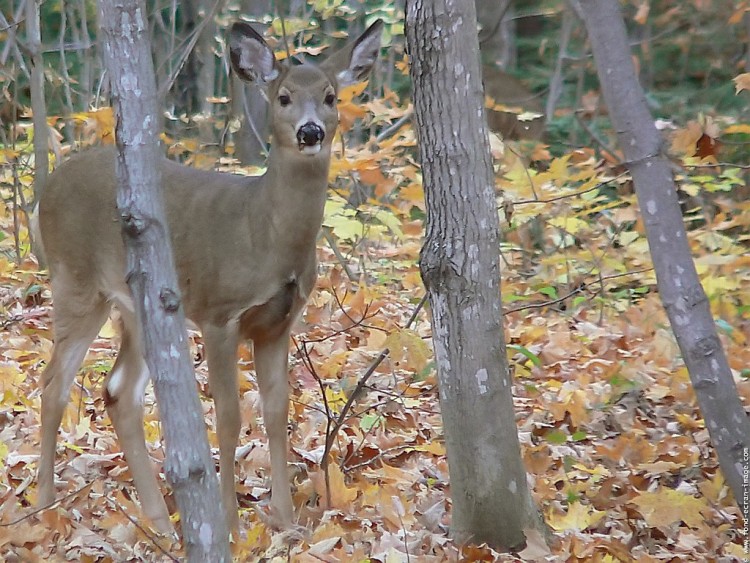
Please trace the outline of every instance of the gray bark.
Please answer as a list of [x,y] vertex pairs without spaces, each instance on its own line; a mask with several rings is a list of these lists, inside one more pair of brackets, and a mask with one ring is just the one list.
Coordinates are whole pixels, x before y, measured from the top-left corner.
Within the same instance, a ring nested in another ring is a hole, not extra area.
[[[232,74],[231,82],[232,98],[232,113],[234,117],[240,119],[240,128],[234,133],[235,151],[235,156],[242,164],[250,165],[263,163],[267,155],[266,141],[268,136],[267,117],[267,103],[259,88],[254,85],[250,85]],[[258,18],[272,11],[271,0],[256,0],[252,2],[244,2],[242,13]],[[259,33],[263,33],[262,29],[256,28]]]
[[657,278],[657,286],[683,357],[723,473],[738,503],[742,503],[744,489],[743,476],[743,453],[750,445],[750,423],[740,400],[726,356],[718,337],[709,302],[699,280],[691,254],[670,165],[664,152],[662,139],[655,126],[633,66],[627,35],[618,0],[582,0],[583,13],[605,100],[632,178],[646,229],[646,233]]
[[474,0],[408,0],[406,11],[406,34],[411,60],[415,113],[427,208],[427,233],[419,264],[431,305],[433,337],[453,501],[452,534],[459,542],[486,543],[498,549],[518,547],[525,542],[523,528],[543,527],[530,496],[519,447],[504,340],[500,298],[499,225],[481,83]]
[[38,199],[46,183],[49,168],[47,115],[46,111],[44,87],[44,74],[40,25],[40,13],[39,8],[40,0],[27,0],[26,9],[27,46],[30,52],[31,66],[31,78],[30,82],[33,117],[34,135],[35,176],[34,189],[34,204]]
[[162,420],[166,450],[165,474],[174,492],[181,518],[183,541],[189,561],[230,561],[228,534],[220,499],[216,474],[208,445],[201,407],[197,394],[187,341],[184,313],[177,284],[163,206],[158,187],[160,183],[156,93],[144,4],[142,0],[100,0],[100,13],[105,63],[110,73],[112,94],[117,114],[116,134],[118,147],[117,170],[118,186],[117,203],[121,218],[128,257],[128,283],[135,298],[137,315],[142,332],[146,361],[151,374]]
[[478,23],[480,27],[479,42],[481,49],[482,63],[505,69],[509,68],[512,59],[514,59],[513,53],[515,46],[514,21],[503,18],[511,7],[512,0],[475,0],[475,5]]

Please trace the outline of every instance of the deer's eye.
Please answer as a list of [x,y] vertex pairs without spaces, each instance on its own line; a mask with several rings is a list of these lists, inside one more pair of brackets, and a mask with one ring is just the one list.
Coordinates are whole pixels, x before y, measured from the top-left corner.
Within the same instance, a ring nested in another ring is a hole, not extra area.
[[280,105],[284,107],[289,105],[291,102],[291,97],[287,94],[280,94],[278,98]]
[[328,93],[325,97],[324,101],[326,105],[331,106],[335,105],[334,104],[336,99],[334,94],[332,93]]

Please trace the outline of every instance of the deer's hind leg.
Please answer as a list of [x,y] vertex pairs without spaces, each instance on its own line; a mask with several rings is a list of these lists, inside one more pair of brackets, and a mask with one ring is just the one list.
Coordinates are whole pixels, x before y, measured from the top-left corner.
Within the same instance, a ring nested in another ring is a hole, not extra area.
[[121,314],[121,345],[116,361],[105,382],[105,404],[129,468],[144,512],[156,529],[163,533],[169,533],[173,530],[169,517],[169,512],[159,487],[154,468],[146,448],[143,421],[143,400],[145,389],[149,379],[149,372],[144,359],[138,327],[133,310],[128,308],[132,303],[125,302],[117,304]]
[[62,271],[51,281],[54,297],[54,329],[55,335],[51,358],[42,375],[41,434],[41,450],[38,468],[38,503],[42,506],[50,504],[55,500],[54,468],[56,449],[57,435],[64,411],[69,402],[70,388],[90,346],[107,318],[110,308],[105,298],[94,288],[87,292],[82,292],[81,288],[86,286],[68,278],[66,272]]

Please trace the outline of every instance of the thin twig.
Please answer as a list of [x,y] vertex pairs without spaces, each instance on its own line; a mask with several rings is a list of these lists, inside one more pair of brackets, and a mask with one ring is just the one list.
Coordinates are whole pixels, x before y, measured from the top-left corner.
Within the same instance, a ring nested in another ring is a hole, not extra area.
[[77,495],[94,484],[93,480],[84,484],[84,485],[68,494],[47,504],[40,506],[21,517],[13,521],[6,523],[0,523],[0,527],[8,527],[13,526],[37,514],[47,510]]
[[158,539],[147,530],[129,514],[125,510],[121,505],[113,500],[108,499],[115,507],[118,510],[140,531],[144,534],[151,544],[165,556],[174,562],[179,563],[180,560],[169,553],[159,544]]
[[579,196],[601,188],[629,174],[629,172],[625,171],[610,179],[602,181],[591,187],[586,189],[565,194],[562,195],[544,199],[536,199],[520,200],[511,202],[513,206],[531,204],[545,204]]
[[602,276],[593,281],[581,284],[564,296],[551,300],[524,305],[503,311],[503,314],[506,315],[529,309],[535,309],[552,306],[566,300],[589,287],[593,285],[602,284],[606,280],[619,278],[642,273],[652,271],[654,267],[644,268],[644,269],[627,272],[620,274],[614,274],[607,276]]
[[332,234],[331,229],[327,227],[323,227],[321,230],[322,234],[342,268],[352,283],[357,283],[358,279],[350,269],[345,256],[341,252]]
[[410,107],[401,117],[382,131],[376,136],[376,142],[381,142],[395,134],[398,130],[412,118],[414,111],[413,107]]

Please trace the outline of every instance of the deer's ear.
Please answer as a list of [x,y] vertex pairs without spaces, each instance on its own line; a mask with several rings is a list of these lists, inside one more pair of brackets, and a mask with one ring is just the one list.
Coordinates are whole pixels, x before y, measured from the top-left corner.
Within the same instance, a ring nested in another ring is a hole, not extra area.
[[232,25],[229,35],[230,59],[233,67],[240,77],[249,82],[257,82],[262,86],[278,77],[280,70],[280,66],[276,59],[272,49],[268,45],[260,34],[255,31],[249,23],[237,22]]
[[384,25],[382,20],[378,19],[357,39],[339,51],[331,55],[321,66],[325,69],[330,71],[336,76],[339,86],[347,86],[364,80],[369,74],[377,58],[381,45],[381,36]]

